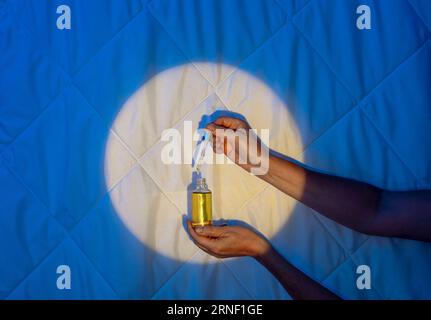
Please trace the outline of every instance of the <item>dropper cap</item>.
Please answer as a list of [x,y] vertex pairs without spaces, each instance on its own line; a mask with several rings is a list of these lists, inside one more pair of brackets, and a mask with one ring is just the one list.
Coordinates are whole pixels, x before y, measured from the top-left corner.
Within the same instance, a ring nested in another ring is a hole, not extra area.
[[198,178],[197,181],[197,187],[205,187],[206,185],[206,179],[204,178]]
[[206,182],[206,179],[204,178],[198,178],[196,181],[196,185],[198,190],[209,191],[208,186]]

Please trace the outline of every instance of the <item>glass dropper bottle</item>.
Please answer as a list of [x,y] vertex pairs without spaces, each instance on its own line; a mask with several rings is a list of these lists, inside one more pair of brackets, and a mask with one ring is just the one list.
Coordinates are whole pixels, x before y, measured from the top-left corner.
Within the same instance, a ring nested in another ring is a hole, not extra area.
[[192,226],[201,226],[210,225],[212,222],[212,193],[209,189],[204,177],[197,178],[196,189],[192,193]]

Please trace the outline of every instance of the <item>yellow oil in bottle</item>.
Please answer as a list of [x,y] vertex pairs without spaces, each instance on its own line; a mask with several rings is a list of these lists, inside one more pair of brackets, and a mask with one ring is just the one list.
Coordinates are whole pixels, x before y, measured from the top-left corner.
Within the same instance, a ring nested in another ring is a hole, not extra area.
[[192,226],[201,226],[210,225],[212,222],[212,194],[210,190],[209,190],[207,186],[204,178],[200,178],[202,179],[198,179],[197,185],[197,189],[193,191],[192,196]]

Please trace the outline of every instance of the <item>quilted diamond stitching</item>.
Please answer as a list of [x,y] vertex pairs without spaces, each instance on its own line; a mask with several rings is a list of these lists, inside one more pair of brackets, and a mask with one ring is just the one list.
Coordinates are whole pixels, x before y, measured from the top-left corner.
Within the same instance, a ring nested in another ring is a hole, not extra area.
[[[305,35],[297,27],[294,23],[292,23],[297,31],[305,39],[312,49],[321,59],[327,66],[332,73],[337,82],[339,82],[345,89],[356,103],[349,111],[344,114],[337,120],[328,128],[317,137],[309,145],[304,147],[304,153],[308,146],[315,142],[322,136],[331,129],[346,116],[351,115],[356,108],[361,106],[368,96],[370,96],[376,88],[386,81],[386,79],[402,65],[405,61],[401,62],[394,70],[383,79],[381,81],[376,87],[369,92],[369,94],[358,102],[348,87],[338,78],[335,72],[332,68],[312,45]],[[260,46],[252,52],[242,61],[245,61],[248,57],[253,55],[257,51],[266,45],[284,26],[284,24],[281,28],[270,37]],[[330,235],[341,247],[346,252],[344,246],[340,245],[338,240],[329,232],[324,224],[317,218],[315,212],[314,216],[324,228]],[[306,7],[306,6],[313,1],[309,1],[300,11]],[[366,241],[365,240],[357,249],[361,247]],[[227,80],[230,76],[229,74],[223,82]],[[207,80],[211,85],[211,82],[202,74]],[[214,87],[220,87],[221,83],[220,84]],[[247,202],[254,198],[253,197],[245,202]],[[229,109],[225,102],[224,105]],[[347,251],[348,254],[351,255],[351,253]],[[176,40],[172,38],[173,42]],[[406,60],[407,60],[411,57],[409,56]],[[261,193],[259,192],[256,196]],[[413,52],[412,56],[415,54]],[[239,66],[242,64],[240,62]],[[419,51],[419,49],[416,50]]]
[[195,257],[199,252],[197,249],[194,254],[186,261],[180,264],[177,269],[173,272],[169,278],[165,280],[165,281],[152,295],[150,299],[151,300],[153,300],[155,295],[167,285],[179,272],[185,265]]
[[421,51],[423,47],[427,45],[431,38],[429,38],[413,53],[409,56],[403,61],[390,73],[383,79],[364,97],[354,106],[347,112],[343,115],[331,126],[319,136],[310,144],[306,147],[310,147],[313,144],[317,142],[319,138],[326,134],[330,130],[331,130],[346,117],[350,116],[357,109],[361,108],[366,105],[370,97],[375,94],[375,93],[380,87],[384,85],[389,78],[398,71],[398,69],[402,66],[419,52]]
[[294,26],[296,31],[306,40],[309,46],[321,59],[332,73],[336,81],[342,85],[343,87],[350,95],[355,102],[357,101],[349,87],[345,84],[337,74],[333,68],[323,57],[319,52],[313,45],[309,38],[302,32],[295,23],[296,22],[292,21],[292,25]]
[[[44,203],[33,193],[16,173],[13,169],[9,167],[5,161],[0,157],[1,163],[4,167],[9,173],[22,187],[25,190],[35,199],[39,202],[41,206],[44,210],[43,210],[42,214],[47,216],[51,220],[56,223],[52,216],[47,209]],[[33,272],[34,269],[45,260],[46,256],[49,256],[51,252],[55,250],[58,244],[62,243],[65,237],[57,242],[49,251],[45,253],[44,257],[39,260],[33,267],[33,270],[31,270],[26,274],[22,277],[23,278],[14,285],[16,286],[8,291],[11,292],[18,286],[23,282],[24,282],[27,277],[29,273]],[[64,231],[61,225],[59,229],[62,233]]]
[[[98,47],[96,51],[89,55],[75,70],[71,70],[71,73],[65,71],[64,68],[58,59],[56,59],[44,48],[40,47],[36,48],[45,55],[50,58],[50,60],[55,62],[64,72],[70,76],[74,76],[76,74],[82,69],[101,51],[119,34],[138,16],[141,14],[144,9],[144,7],[141,2],[137,2],[140,6],[139,10],[131,17],[129,21],[127,21],[114,32],[109,39],[108,39]],[[21,27],[31,36],[35,37],[35,31],[31,29],[29,25],[22,25]],[[16,11],[26,10],[25,8],[21,8],[17,7],[19,8],[15,8],[15,14],[17,19],[18,14]],[[22,2],[19,6],[25,6]]]
[[385,142],[385,143],[402,163],[404,166],[415,179],[416,182],[420,181],[415,173],[407,164],[397,151],[396,149],[391,142],[387,139],[386,138],[381,131],[380,128],[377,127],[374,122],[369,116],[364,108],[359,109],[365,117],[372,126],[376,129],[380,136]]
[[[261,48],[265,46],[272,38],[276,36],[276,34],[282,30],[284,26],[288,23],[289,19],[288,15],[285,12],[284,8],[275,0],[273,0],[275,5],[282,11],[285,13],[285,21],[279,26],[277,30],[276,30],[265,39],[255,48],[238,62],[236,66],[240,66],[247,58],[251,56],[257,51]],[[189,62],[193,64],[193,60],[189,56],[182,48],[179,44],[174,37],[151,9],[151,4],[154,0],[149,1],[147,6],[150,12],[154,18],[170,37],[175,44],[178,49],[182,52]],[[204,75],[202,71],[198,68],[199,71],[204,78],[214,87],[218,87],[219,84],[215,85]],[[226,75],[224,79],[222,79],[221,83],[227,79],[234,72],[233,70],[230,74]]]
[[[181,212],[181,208],[179,208],[177,204],[163,191],[161,187],[153,177],[151,173],[139,162],[139,158],[133,152],[122,139],[116,133],[115,135],[125,148],[129,154],[135,161],[136,165],[139,165],[146,173],[157,187],[162,194]],[[132,172],[134,166],[125,173],[123,177],[116,182],[114,186],[113,186],[106,192],[105,196],[109,195],[109,191],[113,189],[117,185],[123,181],[126,176]],[[101,199],[95,203],[87,212],[75,226],[74,230],[78,228],[81,223],[92,209],[100,203]],[[173,272],[172,276],[176,274],[181,267],[183,265],[189,262],[192,257],[187,260],[182,262],[177,270]],[[108,282],[102,273],[98,271],[101,277],[107,282]],[[150,151],[152,147],[151,147],[144,153],[143,157]],[[77,246],[84,252],[78,243],[73,239]],[[94,266],[95,270],[99,270],[95,264],[91,262]],[[158,140],[154,145],[158,144],[159,142]],[[93,104],[87,103],[91,106]],[[91,261],[90,258],[87,259]],[[158,290],[154,293],[156,294]],[[177,121],[180,122],[181,120]]]
[[134,16],[125,24],[107,41],[90,57],[72,74],[69,76],[73,77],[78,74],[89,64],[90,64],[93,59],[102,51],[117,37],[131,24],[146,10],[143,6],[140,11],[137,12],[135,16]]
[[[383,82],[388,75],[393,73],[394,69],[398,68],[400,64],[402,64],[403,61],[407,59],[417,51],[418,47],[421,47],[421,44],[417,44],[417,47],[411,49],[414,51],[402,58],[403,60],[399,61],[397,65],[393,66],[392,66],[390,70],[388,70],[386,74],[383,74],[383,78],[378,81],[379,82],[374,85],[374,87],[370,88],[365,91],[366,95],[370,95],[369,94],[379,83]],[[419,18],[418,20],[422,23],[421,24],[427,32],[427,35],[420,35],[425,38],[429,38],[429,30],[428,32],[427,27],[423,22],[423,20]],[[299,26],[300,21],[299,20],[296,24],[295,21],[296,21],[300,19],[299,15],[295,15],[295,16],[294,23],[298,30],[299,32],[300,30],[300,24]],[[310,44],[314,43],[313,42],[312,39],[308,37],[305,33],[301,31],[304,36],[306,37]],[[330,62],[332,61],[326,60],[330,58],[328,56],[327,59],[322,59],[324,60],[326,64],[331,65],[333,64],[333,60],[331,64]],[[337,77],[338,78],[342,79],[343,78],[341,74],[336,74],[335,70],[334,68],[334,73]],[[406,7],[410,8],[413,6],[406,0],[408,2]],[[355,88],[352,87],[349,92],[353,93],[353,92]],[[313,45],[314,50],[319,51],[314,47]],[[318,0],[314,0],[314,2],[318,2]],[[338,72],[341,73],[340,69]],[[348,81],[348,79],[344,80]],[[426,42],[427,40],[423,41]],[[301,12],[303,11],[302,9]]]
[[[114,132],[116,137],[122,144],[131,157],[135,160],[136,165],[139,165],[150,178],[164,196],[181,212],[181,209],[176,202],[171,199],[163,190],[163,189],[154,178],[150,172],[140,163],[139,159],[123,140],[123,139]],[[81,223],[92,209],[98,205],[101,200],[96,202],[78,222],[74,227],[73,230],[77,229]],[[134,167],[133,167],[127,171],[122,178],[117,181],[115,185],[110,188],[105,195],[109,195],[109,191],[113,189],[117,185],[132,171]],[[193,254],[189,259],[181,263],[177,270],[173,272],[169,279],[175,275],[181,268],[185,264],[189,262],[193,258]],[[161,141],[157,140],[151,147],[147,149],[143,156],[141,158],[145,157],[146,154],[151,152],[151,149]],[[185,115],[182,119],[178,120],[175,124],[179,123],[184,119],[191,113],[196,109],[194,108]],[[93,107],[91,103],[87,100],[88,105],[92,107],[95,112],[100,115],[97,110]],[[75,240],[76,245],[83,251],[78,244]],[[101,277],[103,277],[107,281],[105,277],[99,272]],[[161,289],[159,289],[153,294],[155,295]],[[201,100],[204,101],[207,97]],[[95,269],[98,270],[98,269],[95,265]],[[211,92],[207,95],[210,96]],[[198,250],[194,251],[198,253]]]
[[[109,44],[111,42],[131,24],[137,17],[144,12],[144,6],[135,16],[122,27],[103,45],[99,49],[93,56],[89,57],[87,61],[72,75],[66,72],[58,62],[54,59],[46,52],[38,47],[34,49],[39,52],[49,60],[53,61],[57,67],[63,74],[68,82],[72,82],[73,76],[77,74],[89,64],[99,53],[99,52],[104,50]],[[13,140],[8,145],[12,145],[14,141],[18,139],[22,134],[30,128],[37,119],[41,117],[42,114],[46,112],[51,105],[63,94],[63,88],[45,105],[47,106],[43,107],[41,112],[35,116],[19,134],[15,136]],[[22,30],[30,37],[34,36],[33,35],[30,29],[23,25]],[[75,85],[76,89],[80,91],[82,96],[88,101],[86,97],[82,93],[79,88]]]
[[[253,54],[256,50],[255,50],[251,53]],[[336,78],[335,72],[334,75]],[[207,81],[209,80],[207,79],[206,79]],[[209,82],[210,84],[212,83],[210,82]],[[232,270],[231,271],[233,274]],[[361,246],[362,246],[362,245],[361,244]],[[358,247],[358,249],[359,249],[359,248]]]
[[[418,183],[417,188],[419,188],[423,180],[430,180],[428,174],[427,165],[430,157],[426,147],[428,145],[427,140],[429,136],[429,130],[426,124],[428,117],[429,94],[427,84],[429,77],[428,69],[430,52],[427,46],[431,44],[431,37],[402,67],[389,79],[386,86],[379,89],[377,94],[370,98],[369,103],[362,109],[364,113],[387,141],[402,160],[406,164],[416,177]],[[386,117],[391,114],[395,115],[392,121],[388,121],[381,117]],[[413,78],[417,84],[413,86],[410,84]],[[390,95],[390,92],[398,92],[400,94]],[[411,131],[412,126],[418,129]]]
[[236,272],[233,271],[222,259],[221,262],[225,267],[233,276],[240,285],[252,299],[256,300],[257,299],[251,291],[243,281],[242,282],[238,276],[237,276]]
[[[27,119],[24,127],[20,128],[20,131],[14,132],[14,134],[10,141],[6,141],[5,149],[17,139],[24,132],[39,118],[42,113],[46,112],[49,106],[61,95],[63,91],[63,87],[67,85],[67,77],[65,77],[62,70],[55,62],[51,62],[46,55],[41,52],[34,44],[31,40],[31,36],[25,28],[16,28],[12,37],[16,37],[19,38],[18,35],[23,35],[25,38],[25,42],[27,42],[32,46],[28,49],[31,49],[31,56],[40,59],[38,66],[46,65],[45,68],[47,68],[52,77],[57,76],[58,86],[57,91],[51,93],[49,99],[39,106],[40,112],[31,115],[32,117],[31,119]],[[28,50],[23,50],[24,53]],[[21,45],[19,42],[17,45]],[[45,72],[48,70],[44,70]]]
[[[134,167],[127,172],[124,177],[119,180],[116,184],[111,187],[104,197],[110,197],[110,192],[125,179],[128,175],[133,173],[133,169],[137,167],[137,166],[144,171],[146,175],[150,178],[152,182],[168,202],[169,201],[179,212],[180,210],[173,200],[168,197],[160,187],[154,180],[154,179],[140,164],[136,163]],[[171,274],[168,278],[169,279],[175,275],[179,271],[183,265],[188,263],[193,258],[195,254],[200,251],[196,248],[193,254],[189,255],[191,256],[185,260],[180,262],[177,268]],[[90,210],[74,228],[74,229],[70,231],[71,234],[78,230],[79,230],[80,226],[84,220],[89,219],[94,209],[98,206],[98,203],[95,207]],[[155,295],[161,289],[159,288],[152,294]],[[75,241],[78,247],[83,251],[85,251],[80,247],[79,243]],[[100,272],[102,277],[106,279],[101,272]],[[90,257],[88,259],[92,261]]]
[[[36,271],[38,268],[57,248],[59,246],[67,239],[72,239],[76,243],[72,237],[70,237],[70,234],[50,211],[47,206],[42,199],[35,194],[32,189],[27,186],[16,172],[9,167],[8,168],[25,187],[28,190],[35,196],[46,209],[49,213],[53,220],[66,232],[67,236],[61,241],[51,250],[49,254],[45,256],[29,274],[19,283],[17,287],[11,290],[10,294],[23,282],[27,279],[29,275]],[[46,112],[47,112],[54,103],[62,94],[63,90],[61,90],[58,95],[38,116],[27,126],[25,130],[20,133],[14,140],[14,142],[23,134],[29,129],[30,129],[37,119],[38,119]],[[83,214],[72,229],[76,228],[91,210],[95,206],[97,205],[100,199],[93,204],[87,212]],[[112,287],[106,279],[100,273],[100,277],[104,279],[108,286]],[[79,245],[77,243],[77,247],[82,251]],[[93,266],[95,270],[98,270],[96,266]],[[2,158],[4,158],[4,154],[1,154]],[[12,143],[8,146],[10,146],[14,143]],[[98,114],[96,110],[96,114]]]
[[[11,172],[24,188],[30,192],[41,204],[46,210],[52,220],[56,222],[56,223],[65,234],[65,237],[54,246],[37,264],[13,289],[11,289],[8,295],[5,299],[6,299],[23,283],[27,280],[29,276],[35,272],[39,267],[41,265],[53,254],[62,243],[68,239],[72,240],[77,246],[81,250],[82,254],[85,254],[79,246],[75,241],[70,235],[70,232],[66,229],[64,227],[50,211],[47,206],[27,185],[17,174],[13,169],[9,167],[5,164],[10,172]],[[101,278],[104,279],[108,286],[110,286],[115,294],[115,291],[106,279],[100,274]],[[97,270],[97,267],[93,265],[93,269]]]
[[412,0],[407,0],[407,1],[412,8],[415,13],[418,17],[428,29],[429,32],[431,32],[431,26],[427,24],[425,20],[424,20],[422,16],[418,11],[411,1]]
[[[355,107],[359,106],[359,107],[363,104],[361,103],[357,103],[359,104]],[[382,80],[382,84],[386,79],[386,78]],[[334,122],[334,126],[337,122],[338,124],[339,119],[335,124]],[[306,4],[308,5],[311,1],[310,1]],[[372,90],[373,92],[377,87]],[[330,130],[333,126],[330,128],[327,129]],[[334,73],[334,78],[336,76]],[[397,67],[398,68],[402,63]],[[254,52],[257,50],[252,51]],[[206,79],[207,81],[209,80],[207,79]],[[44,112],[43,110],[42,114]],[[31,126],[31,125],[32,124],[28,125]],[[323,132],[322,136],[324,134]],[[409,58],[410,58],[410,57],[409,56]],[[371,92],[370,91],[370,93],[371,93]],[[91,105],[91,104],[90,103],[90,105]],[[350,112],[349,111],[349,113],[350,113]],[[39,116],[40,116],[40,115],[39,114]],[[325,130],[325,132],[326,132],[326,131]],[[317,139],[316,138],[316,140],[317,140]],[[390,147],[391,147],[391,146],[390,145]],[[120,180],[121,180],[121,179],[120,178]]]
[[63,240],[58,243],[49,254],[45,256],[43,260],[38,263],[37,267],[27,274],[25,278],[12,290],[11,290],[9,294],[4,300],[10,299],[15,300],[14,293],[20,289],[23,284],[31,278],[33,274],[37,273],[40,268],[55,254],[56,254],[59,249],[68,241],[74,245],[77,249],[76,253],[84,263],[89,265],[90,269],[93,269],[93,272],[97,273],[100,278],[111,291],[115,295],[116,299],[120,299],[120,297],[108,281],[104,278],[85,254],[72,238],[73,237],[66,236]]
[[[147,170],[139,163],[140,166],[147,174],[153,181],[159,189],[170,202],[176,207],[180,210],[181,210],[178,206],[160,187],[152,176],[150,172]],[[138,161],[138,158],[122,139],[117,135],[116,134],[117,137],[126,148],[126,149],[129,153],[135,160],[136,161]],[[91,106],[94,111],[100,116],[100,114],[88,100],[85,95],[81,92],[81,94],[86,100],[89,106]],[[160,141],[156,141],[150,148],[148,148],[142,157],[149,152],[150,152],[154,145],[155,145]],[[85,217],[91,209],[90,209],[84,217],[76,224],[74,229],[78,227],[82,220],[83,221]],[[130,169],[124,176],[124,177],[117,182],[116,185],[122,181],[123,179],[132,169]],[[190,113],[193,112],[193,108],[190,112],[186,114],[183,118],[187,116]],[[190,259],[188,260],[183,262],[182,265],[183,264],[187,263]],[[177,123],[181,122],[181,120],[178,120]],[[93,207],[97,206],[97,202]],[[212,94],[210,93],[207,95],[209,96]],[[208,97],[206,97],[202,100],[204,100]],[[205,77],[203,78],[207,80]],[[76,85],[73,86],[77,87]],[[78,90],[80,91],[79,87]],[[176,273],[175,271],[174,274]]]
[[[121,28],[103,45],[99,49],[93,56],[89,57],[87,61],[78,69],[72,74],[67,73],[57,61],[51,58],[47,52],[45,52],[39,48],[35,49],[48,59],[54,61],[57,67],[63,74],[67,82],[71,84],[80,92],[82,97],[84,97],[87,102],[92,108],[96,112],[100,115],[100,113],[89,102],[87,98],[82,92],[79,87],[75,84],[73,80],[75,75],[78,74],[82,70],[86,68],[89,63],[96,57],[120,34],[135,20],[142,14],[146,11],[143,7],[134,17]],[[36,115],[19,134],[14,137],[14,139],[8,144],[10,145],[32,126],[34,122],[44,114],[49,108],[63,93],[63,89],[61,89],[46,105],[39,114]],[[27,28],[23,28],[23,30],[27,35],[31,37],[32,35],[31,31]]]
[[[313,138],[311,142],[304,143],[302,147],[302,152],[297,155],[303,155],[307,148],[309,146],[315,142],[321,136],[325,134],[327,130],[331,129],[336,123],[344,118],[344,116],[348,114],[355,109],[355,105],[358,103],[351,93],[347,89],[345,85],[339,81],[333,69],[329,66],[318,52],[313,48],[308,40],[304,37],[299,29],[294,25],[292,16],[292,19],[289,19],[284,26],[279,29],[276,33],[271,36],[265,44],[257,49],[245,59],[244,59],[238,67],[240,69],[251,59],[261,51],[265,50],[265,49],[271,42],[275,38],[286,28],[292,27],[295,33],[299,35],[300,38],[304,40],[309,49],[326,67],[328,71],[328,75],[333,78],[335,83],[338,83],[341,87],[341,89],[345,91],[350,100],[351,104],[351,108],[341,115],[333,123],[328,126],[324,127],[321,131],[317,136]],[[221,88],[223,85],[229,81],[231,77],[235,74],[236,69],[218,85],[217,89]],[[297,12],[297,15],[308,6],[313,0],[310,0],[302,9]],[[219,96],[223,102],[223,97]],[[228,107],[227,103],[224,104]]]
[[[341,269],[347,264],[350,262],[351,263],[352,263],[356,270],[356,268],[360,265],[356,263],[351,256],[348,256],[345,261],[337,266],[326,278],[321,281],[322,285],[325,285],[325,281],[326,283],[330,278],[338,273],[342,272],[343,271],[339,269]],[[378,299],[384,299],[383,297],[378,290],[377,290],[374,285],[373,290],[373,291],[378,297]],[[364,245],[365,243],[368,239],[363,243]],[[348,298],[350,297],[345,297]]]
[[[152,295],[150,299],[152,300],[157,299],[157,294],[161,291],[178,276],[184,267],[186,267],[187,263],[191,261],[197,256],[203,254],[200,250],[196,250],[196,251],[190,258],[187,262],[181,264],[177,270],[172,274],[170,278],[166,280],[162,286]],[[256,298],[244,284],[240,281],[236,275],[223,261],[223,260],[218,259],[220,264],[219,266],[214,266],[217,267],[221,267],[225,270],[229,272],[238,284],[250,298],[256,300]]]
[[[127,25],[125,25],[122,29],[118,31],[118,33],[114,35],[114,37],[103,46],[101,47],[99,51],[103,50],[104,47],[119,33],[125,28],[126,28]],[[74,226],[76,227],[80,224],[83,219],[84,221],[86,214],[78,221],[78,223]],[[81,95],[87,100],[88,105],[92,106],[91,102],[90,104],[83,93],[81,91]],[[100,115],[97,110],[93,107],[94,112],[95,111]],[[96,206],[97,204],[96,202],[92,207]],[[134,19],[135,19],[136,16],[128,23],[128,24]],[[209,80],[205,78],[210,84],[212,83],[208,81]],[[82,68],[87,64],[88,63],[84,64]],[[263,47],[266,42],[265,43],[261,45]],[[271,36],[267,41],[271,38],[273,37]],[[88,213],[91,209],[90,210],[86,212]],[[128,150],[129,152],[130,154],[130,150]],[[251,53],[252,54],[255,50]],[[96,52],[95,57],[97,54]],[[80,90],[79,88],[76,89]],[[169,197],[166,198],[170,199]],[[89,59],[90,61],[92,60],[90,59]],[[101,276],[103,277],[102,274]],[[136,160],[136,157],[135,158]],[[144,169],[145,171],[145,168]],[[121,182],[121,179],[120,180]],[[175,203],[174,204],[175,206]],[[106,282],[106,279],[105,280]]]
[[281,9],[285,11],[286,15],[290,18],[293,18],[295,16],[311,2],[313,0],[307,0],[307,2],[295,12],[294,12],[292,16],[291,14],[280,1],[281,0],[273,0],[277,2]]

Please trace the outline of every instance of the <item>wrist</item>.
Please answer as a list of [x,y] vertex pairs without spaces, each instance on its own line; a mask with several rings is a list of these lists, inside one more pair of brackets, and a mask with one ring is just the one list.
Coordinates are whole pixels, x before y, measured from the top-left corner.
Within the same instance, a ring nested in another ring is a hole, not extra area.
[[270,250],[271,252],[271,245],[266,239],[262,238],[258,237],[260,238],[256,241],[252,254],[252,258],[253,257],[258,260],[265,256]]
[[[239,157],[238,155],[235,159],[234,163],[243,169],[249,172],[254,168],[256,169],[256,170],[261,168],[264,164],[263,160],[262,159],[260,163],[256,164],[251,163],[249,159],[247,159],[246,163],[244,160],[243,162],[239,161]],[[276,156],[273,155],[271,150],[269,150],[267,155],[268,159],[265,161],[268,169],[265,174],[261,174],[265,176],[269,175],[269,171],[270,165],[273,160]],[[259,153],[257,157],[261,157],[261,153]]]

